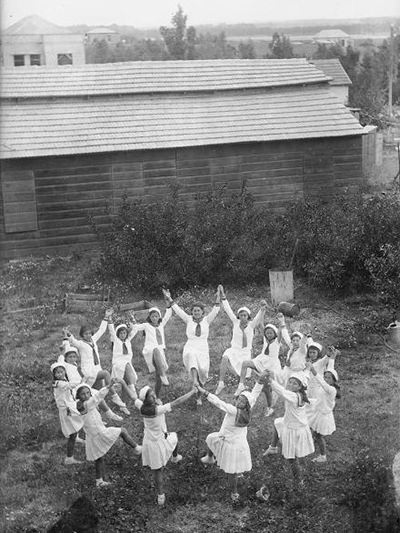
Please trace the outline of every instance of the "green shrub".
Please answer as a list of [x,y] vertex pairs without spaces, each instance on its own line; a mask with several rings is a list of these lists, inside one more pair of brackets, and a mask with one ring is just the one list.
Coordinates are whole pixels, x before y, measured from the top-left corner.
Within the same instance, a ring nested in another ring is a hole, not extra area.
[[174,187],[161,203],[146,205],[143,201],[124,202],[109,232],[100,234],[102,242],[102,257],[100,267],[103,276],[117,278],[136,290],[141,289],[145,292],[158,292],[163,285],[175,290],[220,283],[235,285],[266,282],[269,268],[288,268],[297,238],[299,242],[293,267],[298,275],[306,276],[314,286],[336,293],[375,289],[386,302],[396,304],[400,290],[400,199],[398,194],[382,195],[366,198],[362,194],[332,197],[329,203],[320,200],[292,203],[281,216],[255,205],[254,200],[244,187],[240,194],[229,196],[224,188],[210,190],[207,194],[199,195],[189,207],[181,198],[178,187]]

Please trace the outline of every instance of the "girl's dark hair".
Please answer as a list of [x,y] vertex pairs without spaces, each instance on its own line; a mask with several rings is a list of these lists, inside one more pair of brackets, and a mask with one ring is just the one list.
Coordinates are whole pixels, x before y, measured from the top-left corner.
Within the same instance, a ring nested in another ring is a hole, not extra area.
[[336,390],[336,399],[340,399],[341,397],[341,390],[340,386],[337,381],[335,376],[328,370],[325,370],[324,375],[327,371],[328,372],[332,375],[333,379],[333,383],[332,385]]
[[87,324],[83,325],[82,325],[79,332],[80,337],[83,337],[84,332],[86,331],[90,331],[92,334],[92,328]]
[[69,382],[67,374],[65,370],[65,367],[63,367],[60,363],[60,366],[55,367],[52,371],[53,380],[56,381],[55,374],[54,376],[54,371],[58,368],[64,368],[65,378],[67,382],[68,380]]
[[191,307],[191,312],[192,312],[194,307],[199,307],[201,310],[202,308],[203,314],[205,310],[205,305],[201,302],[195,302]]
[[[296,377],[294,376],[289,377],[292,379],[296,379],[300,386],[300,390],[296,392],[299,396],[300,395],[302,403],[310,403],[310,402],[307,395],[307,387],[302,384],[300,380]],[[300,401],[299,404],[300,406]]]
[[156,415],[156,409],[157,405],[149,403],[148,398],[148,393],[149,393],[151,389],[149,389],[146,394],[145,398],[142,405],[140,409],[141,414],[146,417],[155,417]]
[[242,396],[246,398],[246,406],[243,408],[237,408],[237,411],[235,419],[235,426],[238,427],[244,427],[248,426],[250,422],[251,412],[251,408],[247,397]]

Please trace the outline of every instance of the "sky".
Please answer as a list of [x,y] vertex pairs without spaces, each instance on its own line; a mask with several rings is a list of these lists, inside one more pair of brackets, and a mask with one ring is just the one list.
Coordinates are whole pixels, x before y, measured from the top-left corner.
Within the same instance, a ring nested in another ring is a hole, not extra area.
[[176,11],[179,2],[188,18],[187,25],[228,23],[244,23],[310,19],[379,17],[383,16],[400,17],[400,0],[179,0],[32,0],[0,0],[1,12],[1,27],[5,28],[24,17],[32,14],[36,14],[58,25],[86,24],[90,26],[117,24],[134,26],[138,28],[158,27],[162,25],[170,25],[171,17]]

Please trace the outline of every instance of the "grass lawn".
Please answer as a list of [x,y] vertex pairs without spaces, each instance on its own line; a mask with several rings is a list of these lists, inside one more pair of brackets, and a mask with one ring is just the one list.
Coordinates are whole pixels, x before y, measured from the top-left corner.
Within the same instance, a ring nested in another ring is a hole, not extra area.
[[[87,315],[63,314],[62,299],[65,292],[75,290],[82,283],[98,286],[89,264],[78,258],[53,259],[12,263],[3,268],[0,287],[3,316],[1,324],[0,416],[1,422],[1,482],[3,505],[1,530],[7,532],[45,532],[79,496],[84,495],[92,502],[99,521],[97,529],[84,531],[173,533],[300,532],[394,532],[400,529],[394,502],[391,467],[400,442],[399,395],[400,360],[398,355],[386,348],[379,337],[360,328],[364,314],[372,310],[370,302],[357,298],[338,301],[328,299],[303,286],[296,291],[302,310],[299,320],[288,324],[300,330],[306,324],[313,330],[315,339],[326,345],[334,343],[343,351],[336,364],[342,387],[342,399],[338,401],[335,413],[337,430],[328,440],[328,463],[316,466],[308,457],[303,462],[305,488],[301,495],[293,493],[290,470],[281,456],[263,458],[262,453],[272,437],[273,418],[282,414],[282,402],[278,403],[275,414],[267,419],[265,397],[260,397],[253,412],[249,433],[254,469],[239,481],[240,504],[232,506],[226,476],[215,467],[204,467],[198,459],[204,454],[206,434],[220,428],[223,413],[207,402],[199,410],[193,398],[167,416],[168,430],[178,432],[183,462],[165,467],[167,503],[164,509],[157,508],[150,470],[142,467],[127,446],[117,443],[106,456],[107,472],[113,483],[110,488],[95,490],[94,465],[86,462],[74,467],[63,466],[66,441],[61,434],[57,411],[52,394],[49,365],[57,356],[62,327],[68,324],[75,333],[83,321],[98,326],[101,316],[96,310]],[[171,385],[162,397],[165,403],[190,389],[180,356],[185,339],[183,322],[174,315],[166,329]],[[231,329],[228,317],[221,311],[211,328],[210,341],[211,369],[208,390],[215,391],[222,351],[229,345]],[[238,290],[228,289],[228,297],[233,308],[243,303],[255,311],[261,299],[269,295],[267,286],[252,286]],[[134,340],[134,365],[139,375],[139,386],[154,381],[147,373],[141,353],[143,339],[139,334]],[[195,299],[202,299],[208,306],[214,300],[211,289],[182,294],[178,301],[185,309]],[[132,414],[122,424],[140,441],[144,430],[141,417],[132,405]],[[106,334],[100,342],[103,368],[110,369],[110,344]],[[261,484],[267,484],[271,494],[270,502],[263,504],[258,502],[254,494]],[[220,398],[231,402],[238,380],[232,376]],[[112,292],[129,299],[129,295],[116,286]],[[84,450],[77,444],[76,457],[84,459]],[[36,307],[30,312],[10,312],[25,307]],[[257,334],[254,354],[261,345],[261,336]],[[80,527],[75,531],[83,531],[84,517],[80,517]],[[141,298],[147,295],[137,294],[130,297]],[[163,307],[163,301],[152,301]]]

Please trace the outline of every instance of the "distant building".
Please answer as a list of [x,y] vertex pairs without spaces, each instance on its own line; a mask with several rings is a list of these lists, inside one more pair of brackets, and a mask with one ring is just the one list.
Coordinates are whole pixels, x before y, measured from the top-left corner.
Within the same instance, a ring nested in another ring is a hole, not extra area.
[[353,39],[348,34],[343,31],[339,29],[332,29],[328,30],[322,30],[317,34],[313,37],[313,41],[318,44],[324,44],[328,46],[333,45],[338,45],[344,48],[347,48],[347,46],[353,46]]
[[59,65],[80,65],[85,64],[85,59],[83,35],[73,33],[68,29],[49,22],[36,15],[32,15],[24,18],[12,25],[3,32],[1,42],[2,64],[6,67],[38,66],[43,65],[51,67]]
[[348,105],[349,93],[349,87],[352,83],[341,63],[337,57],[332,59],[317,59],[309,61],[313,64],[327,76],[333,79],[329,82],[332,91],[339,99],[343,104]]
[[110,44],[115,44],[119,43],[121,39],[120,34],[116,31],[109,28],[103,27],[97,27],[87,32],[85,36],[87,43],[91,43],[95,41],[95,40],[99,41],[104,40]]

